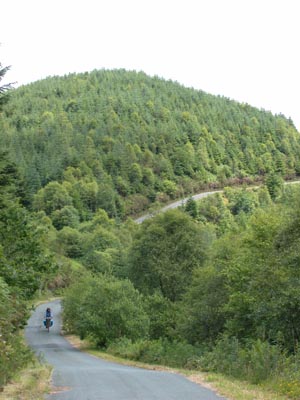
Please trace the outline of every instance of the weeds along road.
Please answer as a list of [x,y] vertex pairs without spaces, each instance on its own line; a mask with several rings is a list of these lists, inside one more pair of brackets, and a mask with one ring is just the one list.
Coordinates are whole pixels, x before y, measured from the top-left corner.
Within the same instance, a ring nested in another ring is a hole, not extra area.
[[[44,398],[51,400],[186,400],[226,400],[208,389],[190,381],[184,377],[178,374],[126,366],[111,362],[105,361],[77,350],[61,335],[61,302],[57,300],[38,306],[32,315],[25,330],[25,336],[28,344],[41,359],[53,366],[52,386],[52,392]],[[51,307],[54,317],[54,325],[48,334],[43,325],[43,317],[46,307]]]

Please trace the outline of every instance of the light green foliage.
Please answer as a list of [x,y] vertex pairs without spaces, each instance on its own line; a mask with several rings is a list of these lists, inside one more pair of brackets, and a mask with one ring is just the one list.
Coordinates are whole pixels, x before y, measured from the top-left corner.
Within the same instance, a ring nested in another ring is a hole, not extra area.
[[[89,270],[94,272],[111,273],[119,277],[126,277],[126,262],[128,247],[131,242],[132,235],[136,228],[136,224],[132,221],[128,219],[127,223],[121,224],[110,218],[104,210],[98,209],[91,220],[85,221],[80,223],[76,222],[76,228],[72,228],[71,222],[68,218],[74,215],[67,213],[66,218],[62,220],[58,219],[57,223],[70,222],[57,231],[52,227],[47,233],[51,238],[49,244],[57,253],[76,260]],[[64,211],[73,211],[73,207],[64,207],[62,210],[58,210],[52,213],[51,217],[65,215]]]
[[162,339],[162,338],[155,340],[141,340],[133,341],[126,338],[122,338],[109,344],[107,351],[112,354],[124,358],[131,359],[150,364],[160,364],[166,366],[189,369],[194,369],[194,360],[197,361],[201,353],[198,348],[187,343],[181,341]]
[[204,342],[213,342],[223,330],[226,319],[226,314],[224,311],[224,305],[228,300],[228,295],[225,283],[226,279],[224,275],[216,272],[214,268],[209,267],[199,268],[195,270],[188,289],[184,297],[182,302],[177,324],[179,332],[182,338],[186,340],[190,343],[197,344]]
[[[184,88],[176,83],[148,77],[142,73],[103,70],[90,73],[50,78],[15,90],[1,110],[0,129],[1,148],[9,152],[0,156],[0,302],[15,318],[0,329],[17,332],[22,320],[18,314],[20,295],[29,298],[51,280],[55,270],[50,249],[57,251],[63,265],[52,287],[62,287],[78,277],[78,281],[68,292],[65,303],[67,325],[83,337],[91,335],[100,346],[117,339],[116,348],[150,362],[163,362],[180,366],[206,365],[220,370],[231,373],[230,367],[243,372],[243,377],[256,381],[276,372],[281,349],[296,354],[290,370],[297,368],[296,349],[300,339],[299,208],[299,194],[291,188],[283,188],[281,178],[295,176],[300,170],[300,137],[290,120],[231,100]],[[226,188],[225,193],[215,195],[198,202],[188,201],[184,211],[173,210],[138,225],[126,217],[139,214],[150,207],[177,197],[189,196],[200,189],[251,183],[265,179],[265,187],[252,190]],[[206,360],[197,358],[197,343],[204,349],[216,346]],[[75,259],[82,264],[77,275],[68,274]],[[106,277],[99,273],[130,279],[145,297],[141,297],[129,281]],[[82,277],[84,268],[92,270],[95,275]],[[12,342],[12,354],[18,347],[18,342]]]
[[274,210],[262,211],[258,210],[251,218],[249,228],[240,236],[239,245],[239,249],[236,254],[226,272],[230,289],[229,300],[226,307],[230,315],[227,321],[227,329],[232,334],[241,337],[248,336],[253,337],[268,338],[271,340],[276,340],[277,333],[282,330],[278,325],[278,318],[279,306],[282,300],[283,291],[282,290],[285,279],[285,272],[276,261],[276,253],[274,247],[274,241],[282,221],[280,214]]
[[[229,192],[229,207],[236,204],[248,204],[251,197],[256,208],[246,220],[246,225],[235,226],[232,232],[228,231],[216,241],[211,249],[209,268],[199,269],[193,278],[183,302],[184,311],[181,316],[180,328],[184,337],[193,342],[200,340],[210,340],[217,337],[218,333],[226,332],[241,339],[248,338],[258,338],[282,345],[290,351],[295,350],[300,333],[297,322],[300,317],[298,312],[299,304],[299,275],[298,271],[299,259],[299,201],[297,196],[291,195],[289,201],[285,198],[286,207],[270,205],[266,208],[266,196],[263,196],[263,208],[257,208],[255,194],[260,198],[263,189],[253,194],[242,192],[242,197],[237,196],[235,191]],[[241,198],[243,202],[239,203]]]
[[264,186],[258,188],[245,188],[239,189],[226,187],[223,193],[217,193],[202,199],[196,203],[193,199],[189,199],[185,207],[185,211],[197,220],[203,222],[207,225],[208,223],[213,225],[219,238],[220,237],[227,232],[237,230],[239,225],[247,224],[247,221],[250,215],[258,208],[268,207],[272,205],[272,200],[266,187]]
[[193,198],[189,198],[186,203],[185,207],[185,211],[190,215],[191,215],[192,218],[196,219],[198,215],[197,203]]
[[64,317],[67,328],[72,331],[78,334],[83,338],[88,336],[92,337],[99,346],[105,346],[114,340],[123,337],[134,340],[148,336],[149,320],[143,308],[142,298],[138,292],[128,280],[120,280],[107,276],[97,275],[99,276],[87,276],[68,290],[64,302]]
[[171,210],[143,223],[141,228],[134,239],[133,244],[129,254],[129,277],[134,283],[136,287],[144,293],[153,293],[158,290],[164,296],[172,301],[178,300],[185,291],[190,281],[192,271],[198,266],[202,266],[206,258],[207,249],[213,239],[212,233],[200,225],[194,223],[190,217],[178,210]]
[[154,339],[165,338],[172,339],[176,335],[175,330],[176,325],[179,314],[178,306],[176,303],[172,302],[161,294],[157,292],[153,293],[155,294],[149,296],[145,296],[144,301],[145,309],[149,317],[150,321],[149,335],[150,339]]
[[41,210],[45,211],[47,215],[50,215],[53,211],[58,210],[66,206],[72,205],[72,200],[64,186],[57,182],[51,182],[44,188],[39,190],[39,191],[34,197],[33,206],[35,210]]
[[177,189],[177,187],[175,183],[167,179],[165,179],[162,183],[162,187],[164,192],[172,199],[176,197]]
[[83,243],[82,247],[83,253],[81,259],[82,262],[87,269],[97,272],[108,272],[120,277],[125,277],[125,260],[128,246],[131,241],[132,231],[135,226],[135,224],[130,228],[130,221],[126,224],[119,224],[114,220],[109,218],[107,214],[104,210],[99,209],[92,220],[81,224],[79,228]]
[[60,252],[66,256],[72,258],[77,258],[83,255],[83,237],[78,230],[66,226],[57,233],[57,246],[59,246]]
[[223,194],[217,193],[206,198],[201,199],[201,201],[197,202],[197,212],[198,216],[197,219],[204,222],[208,222],[214,224],[219,232],[223,233],[234,225],[234,219],[229,209],[228,204],[228,199]]
[[80,220],[79,219],[79,214],[77,210],[72,206],[64,206],[63,208],[56,210],[51,213],[51,219],[54,226],[57,230],[61,230],[64,226],[68,226],[72,228],[77,228],[79,225]]
[[33,219],[26,210],[18,206],[10,206],[1,214],[0,233],[0,242],[3,247],[3,253],[7,261],[0,264],[0,271],[1,275],[10,286],[18,287],[25,297],[31,297],[35,291],[44,287],[46,280],[51,278],[56,268],[54,261],[42,244],[40,239],[38,230]]
[[30,202],[38,189],[49,191],[48,185],[55,181],[61,185],[65,179],[72,185],[64,198],[67,203],[61,204],[60,190],[45,195],[41,191],[35,197],[34,204],[37,210],[42,209],[48,213],[67,205],[73,205],[78,211],[81,219],[87,219],[99,208],[103,208],[113,217],[125,217],[134,210],[130,203],[130,196],[136,194],[142,195],[150,202],[157,200],[158,193],[164,191],[165,199],[181,193],[190,194],[212,182],[218,182],[223,185],[230,182],[242,182],[247,177],[251,180],[273,173],[291,177],[299,170],[300,141],[299,136],[291,121],[282,116],[274,116],[270,113],[220,97],[213,96],[201,91],[185,88],[174,82],[149,77],[143,73],[129,72],[122,70],[102,71],[49,78],[14,90],[9,103],[3,107],[0,124],[0,139],[3,149],[7,149],[22,171],[25,181],[26,200]]
[[[8,100],[7,95],[7,91],[12,88],[13,83],[9,83],[0,86],[0,106],[6,102]],[[0,83],[1,81],[9,70],[10,68],[9,66],[3,67],[1,63],[0,64]]]
[[7,205],[16,200],[17,196],[21,190],[20,185],[20,179],[18,171],[15,165],[9,159],[8,153],[0,151],[0,209],[4,209]]
[[44,286],[45,282],[45,278],[48,273],[50,278],[55,269],[55,265],[52,258],[49,253],[45,248],[35,219],[25,208],[21,206],[17,197],[20,185],[17,171],[14,165],[9,162],[6,155],[1,152],[0,165],[0,245],[2,249],[2,257],[0,260],[0,274],[7,284],[20,292],[25,297],[30,298],[36,291]]
[[229,202],[229,208],[232,214],[235,215],[242,213],[242,212],[248,214],[252,213],[254,209],[258,206],[258,201],[256,193],[250,190],[243,189],[241,190],[237,190],[229,188],[225,188],[225,195]]
[[279,346],[273,346],[268,343],[257,340],[244,345],[238,339],[225,336],[217,342],[213,350],[205,354],[199,361],[200,366],[205,370],[216,371],[241,379],[246,379],[251,382],[256,384],[265,381],[268,377],[279,375],[280,371],[286,362],[286,359]]
[[282,193],[283,185],[283,179],[278,175],[273,172],[269,174],[268,174],[266,178],[266,186],[272,199],[274,200]]
[[139,191],[139,187],[141,183],[142,179],[142,172],[141,168],[138,163],[133,163],[130,168],[129,171],[128,176],[129,174],[129,180],[131,184],[131,187],[134,193]]
[[[47,275],[51,278],[55,268],[52,258],[44,245],[44,241],[39,236],[38,221],[24,207],[28,202],[29,193],[25,194],[23,183],[20,178],[20,174],[15,165],[11,161],[9,155],[1,150],[0,155],[0,392],[3,385],[7,383],[19,369],[23,367],[32,359],[32,355],[28,348],[24,346],[20,333],[20,328],[24,326],[28,317],[27,308],[23,298],[31,298],[37,290],[43,287],[46,282]],[[4,97],[2,95],[11,85],[0,86],[0,103],[2,106]],[[0,82],[8,68],[3,69],[0,63]],[[20,156],[19,150],[15,153]],[[0,130],[2,131],[2,124]]]
[[[300,248],[299,235],[299,190],[295,184],[285,188],[281,204],[278,198],[276,206],[271,202],[270,197],[265,188],[254,190],[252,194],[241,191],[241,195],[234,190],[224,192],[231,200],[223,199],[223,207],[231,207],[236,204],[248,205],[250,199],[255,206],[248,214],[241,208],[245,223],[240,224],[239,215],[235,217],[239,223],[233,225],[214,242],[210,249],[210,257],[205,267],[196,269],[190,284],[181,302],[176,331],[182,338],[194,344],[200,344],[205,351],[201,357],[195,358],[193,364],[199,368],[231,375],[240,379],[246,379],[254,383],[267,382],[281,392],[288,394],[293,398],[298,398],[299,387],[296,383],[299,378],[298,350],[300,309],[299,274]],[[208,216],[209,203],[206,199],[199,202],[198,207],[202,214]],[[220,212],[222,206],[215,203],[215,197],[210,199]]]
[[272,202],[272,200],[270,194],[268,190],[264,185],[257,190],[258,200],[260,207],[267,207],[271,206]]
[[120,244],[118,239],[114,234],[114,233],[107,229],[101,226],[97,226],[91,233],[84,236],[85,238],[83,245],[83,247],[85,252],[89,252],[95,250],[104,250],[108,248],[114,248],[119,247]]
[[31,359],[31,353],[23,344],[19,335],[18,335],[20,327],[24,324],[28,315],[26,309],[25,304],[21,303],[16,297],[11,295],[8,285],[7,286],[0,276],[0,389],[14,374],[17,370],[27,364]]
[[100,272],[116,272],[117,267],[122,254],[125,249],[122,249],[121,243],[113,229],[107,229],[102,226],[98,226],[89,232],[86,232],[82,237],[84,243],[82,247],[83,251],[82,263],[90,270]]

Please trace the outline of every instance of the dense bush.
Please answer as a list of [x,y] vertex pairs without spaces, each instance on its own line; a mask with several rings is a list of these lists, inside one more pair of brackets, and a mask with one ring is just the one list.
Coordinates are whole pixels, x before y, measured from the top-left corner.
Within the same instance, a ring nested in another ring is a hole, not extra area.
[[149,331],[149,335],[150,339],[158,339],[162,337],[167,338],[174,338],[176,335],[176,325],[178,317],[178,306],[176,303],[172,302],[161,294],[157,292],[152,295],[145,297],[144,302],[144,306],[147,313],[149,317],[150,322]]
[[0,276],[0,388],[11,378],[16,371],[28,363],[32,359],[32,355],[28,348],[25,346],[19,333],[19,329],[25,323],[27,314],[26,311],[24,314],[25,305],[17,301],[15,297],[11,296],[8,286],[4,283],[2,278]]
[[79,334],[81,338],[88,337],[92,338],[98,346],[106,346],[111,341],[123,337],[134,340],[148,336],[149,320],[143,308],[141,296],[129,281],[125,280],[118,280],[112,277],[99,275],[97,276],[87,276],[77,283],[70,287],[65,296],[63,304],[63,310],[65,326],[68,330]]
[[219,340],[211,351],[202,356],[199,363],[201,368],[205,370],[219,372],[238,378],[248,380],[254,383],[258,383],[275,376],[278,375],[286,361],[286,357],[279,346],[274,345],[258,340],[243,344],[235,337],[230,338],[225,336]]
[[153,219],[145,221],[140,229],[134,237],[133,244],[129,251],[129,277],[137,288],[144,294],[151,294],[158,292],[171,301],[178,301],[186,290],[190,283],[192,271],[198,266],[203,265],[207,257],[207,251],[214,237],[210,229],[196,223],[189,216],[178,210],[169,210],[162,214],[157,215]]
[[126,338],[122,338],[111,343],[107,350],[111,354],[138,361],[153,364],[167,365],[168,366],[182,368],[187,368],[194,367],[193,360],[199,358],[201,353],[199,349],[187,343],[178,341],[170,341],[166,339],[148,340],[144,340],[132,341]]

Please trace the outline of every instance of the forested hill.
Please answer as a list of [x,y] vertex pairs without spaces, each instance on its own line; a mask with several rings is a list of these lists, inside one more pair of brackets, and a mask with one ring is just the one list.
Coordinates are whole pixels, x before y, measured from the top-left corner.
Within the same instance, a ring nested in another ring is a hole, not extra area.
[[139,73],[122,70],[101,70],[87,73],[48,78],[17,89],[10,93],[10,100],[2,109],[0,121],[0,138],[2,151],[6,148],[24,177],[27,201],[30,205],[36,192],[34,208],[46,209],[42,206],[44,191],[51,181],[57,181],[57,197],[63,199],[57,208],[72,204],[80,213],[82,218],[100,208],[104,209],[112,216],[124,216],[139,212],[157,200],[166,200],[193,192],[215,182],[225,183],[236,178],[242,179],[246,177],[257,179],[274,172],[284,177],[292,177],[300,173],[300,137],[291,120],[284,117],[221,97],[181,86],[177,83]]
[[[50,78],[4,93],[0,84],[0,388],[32,358],[21,343],[19,332],[26,320],[26,303],[42,292],[64,295],[64,328],[84,338],[93,338],[94,344],[116,355],[169,366],[225,374],[254,383],[268,384],[271,389],[294,399],[300,399],[299,345],[300,339],[300,185],[282,185],[282,180],[300,175],[300,136],[290,119],[224,98],[186,88],[177,83],[147,76],[143,72],[101,71]],[[197,202],[191,199],[180,209],[160,213],[139,225],[128,218],[152,206],[152,211],[163,202],[217,185],[224,186],[224,191]],[[266,184],[252,189],[228,187],[236,182],[254,182],[259,180]],[[0,81],[7,70],[0,65]]]

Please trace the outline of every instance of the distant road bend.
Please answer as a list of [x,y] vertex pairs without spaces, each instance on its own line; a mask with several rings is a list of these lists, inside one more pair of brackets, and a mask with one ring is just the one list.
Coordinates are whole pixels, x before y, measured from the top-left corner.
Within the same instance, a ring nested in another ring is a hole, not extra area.
[[157,212],[151,213],[146,214],[136,219],[135,218],[135,222],[140,223],[144,222],[143,221],[152,217],[157,213],[159,213],[182,206],[191,198],[195,200],[199,200],[200,199],[216,193],[220,193],[224,191],[222,190],[214,190],[216,191],[211,191],[205,192],[190,196],[174,202],[158,210]]
[[[150,370],[122,365],[102,360],[80,351],[71,346],[69,342],[61,335],[61,302],[57,300],[52,302],[38,306],[29,320],[25,332],[26,340],[38,355],[54,368],[52,379],[53,391],[45,398],[49,400],[186,400],[226,400],[210,390],[190,381],[181,375],[167,372]],[[49,334],[45,329],[42,323],[45,307],[51,307],[55,323]]]
[[[164,207],[152,213],[148,213],[140,217],[135,219],[135,222],[140,223],[141,223],[145,220],[151,218],[158,213],[159,213],[185,205],[187,201],[191,198],[195,200],[198,200],[208,196],[211,195],[218,193],[222,193],[224,191],[222,190],[215,190],[213,191],[208,191],[193,195],[171,203]],[[299,184],[300,182],[299,180],[295,181],[289,181],[283,183],[285,184]],[[257,187],[259,186],[254,186]]]

